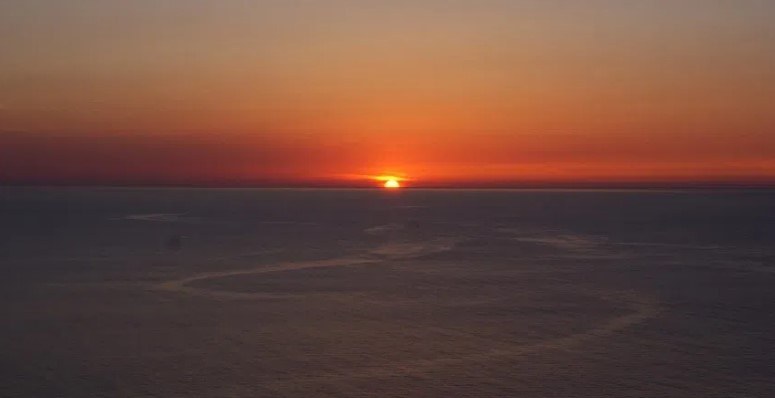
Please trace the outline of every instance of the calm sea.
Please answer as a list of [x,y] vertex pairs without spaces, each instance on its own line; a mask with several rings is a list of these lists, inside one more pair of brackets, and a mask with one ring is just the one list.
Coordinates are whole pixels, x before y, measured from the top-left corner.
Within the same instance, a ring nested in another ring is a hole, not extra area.
[[775,191],[552,191],[398,190],[100,189],[0,188],[0,397],[748,397],[775,397]]

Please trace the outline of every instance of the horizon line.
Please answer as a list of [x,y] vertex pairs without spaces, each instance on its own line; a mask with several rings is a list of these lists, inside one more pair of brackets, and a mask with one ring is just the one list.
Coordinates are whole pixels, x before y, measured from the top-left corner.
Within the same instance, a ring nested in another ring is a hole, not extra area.
[[[662,190],[685,189],[689,190],[714,189],[775,189],[775,181],[746,182],[718,181],[676,182],[625,182],[621,182],[551,183],[488,183],[430,184],[406,185],[399,189],[404,190]],[[288,183],[166,183],[139,182],[135,183],[67,182],[42,182],[4,181],[0,180],[0,187],[61,188],[163,188],[216,189],[309,189],[352,190],[383,190],[383,186],[376,184]]]

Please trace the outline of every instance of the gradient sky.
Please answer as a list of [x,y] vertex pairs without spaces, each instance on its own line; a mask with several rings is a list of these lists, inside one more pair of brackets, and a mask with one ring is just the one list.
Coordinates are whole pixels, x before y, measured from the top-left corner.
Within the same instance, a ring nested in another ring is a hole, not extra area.
[[0,4],[0,182],[74,184],[363,185],[371,175],[393,174],[407,177],[416,186],[523,186],[532,184],[681,183],[775,184],[775,0],[591,0],[587,1],[325,0],[206,1],[200,0],[3,0]]

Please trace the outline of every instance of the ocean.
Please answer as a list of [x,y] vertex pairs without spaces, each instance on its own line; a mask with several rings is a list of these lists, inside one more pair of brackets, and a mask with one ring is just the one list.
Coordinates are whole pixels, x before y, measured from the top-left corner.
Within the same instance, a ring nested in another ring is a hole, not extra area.
[[392,190],[42,188],[2,187],[0,197],[0,397],[775,397],[775,190]]

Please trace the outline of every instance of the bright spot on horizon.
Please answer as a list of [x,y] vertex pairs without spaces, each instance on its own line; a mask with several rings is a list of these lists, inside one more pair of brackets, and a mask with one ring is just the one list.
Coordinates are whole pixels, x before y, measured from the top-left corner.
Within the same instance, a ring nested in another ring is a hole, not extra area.
[[385,188],[390,189],[395,189],[400,188],[400,183],[395,179],[389,179],[385,181],[384,186]]

